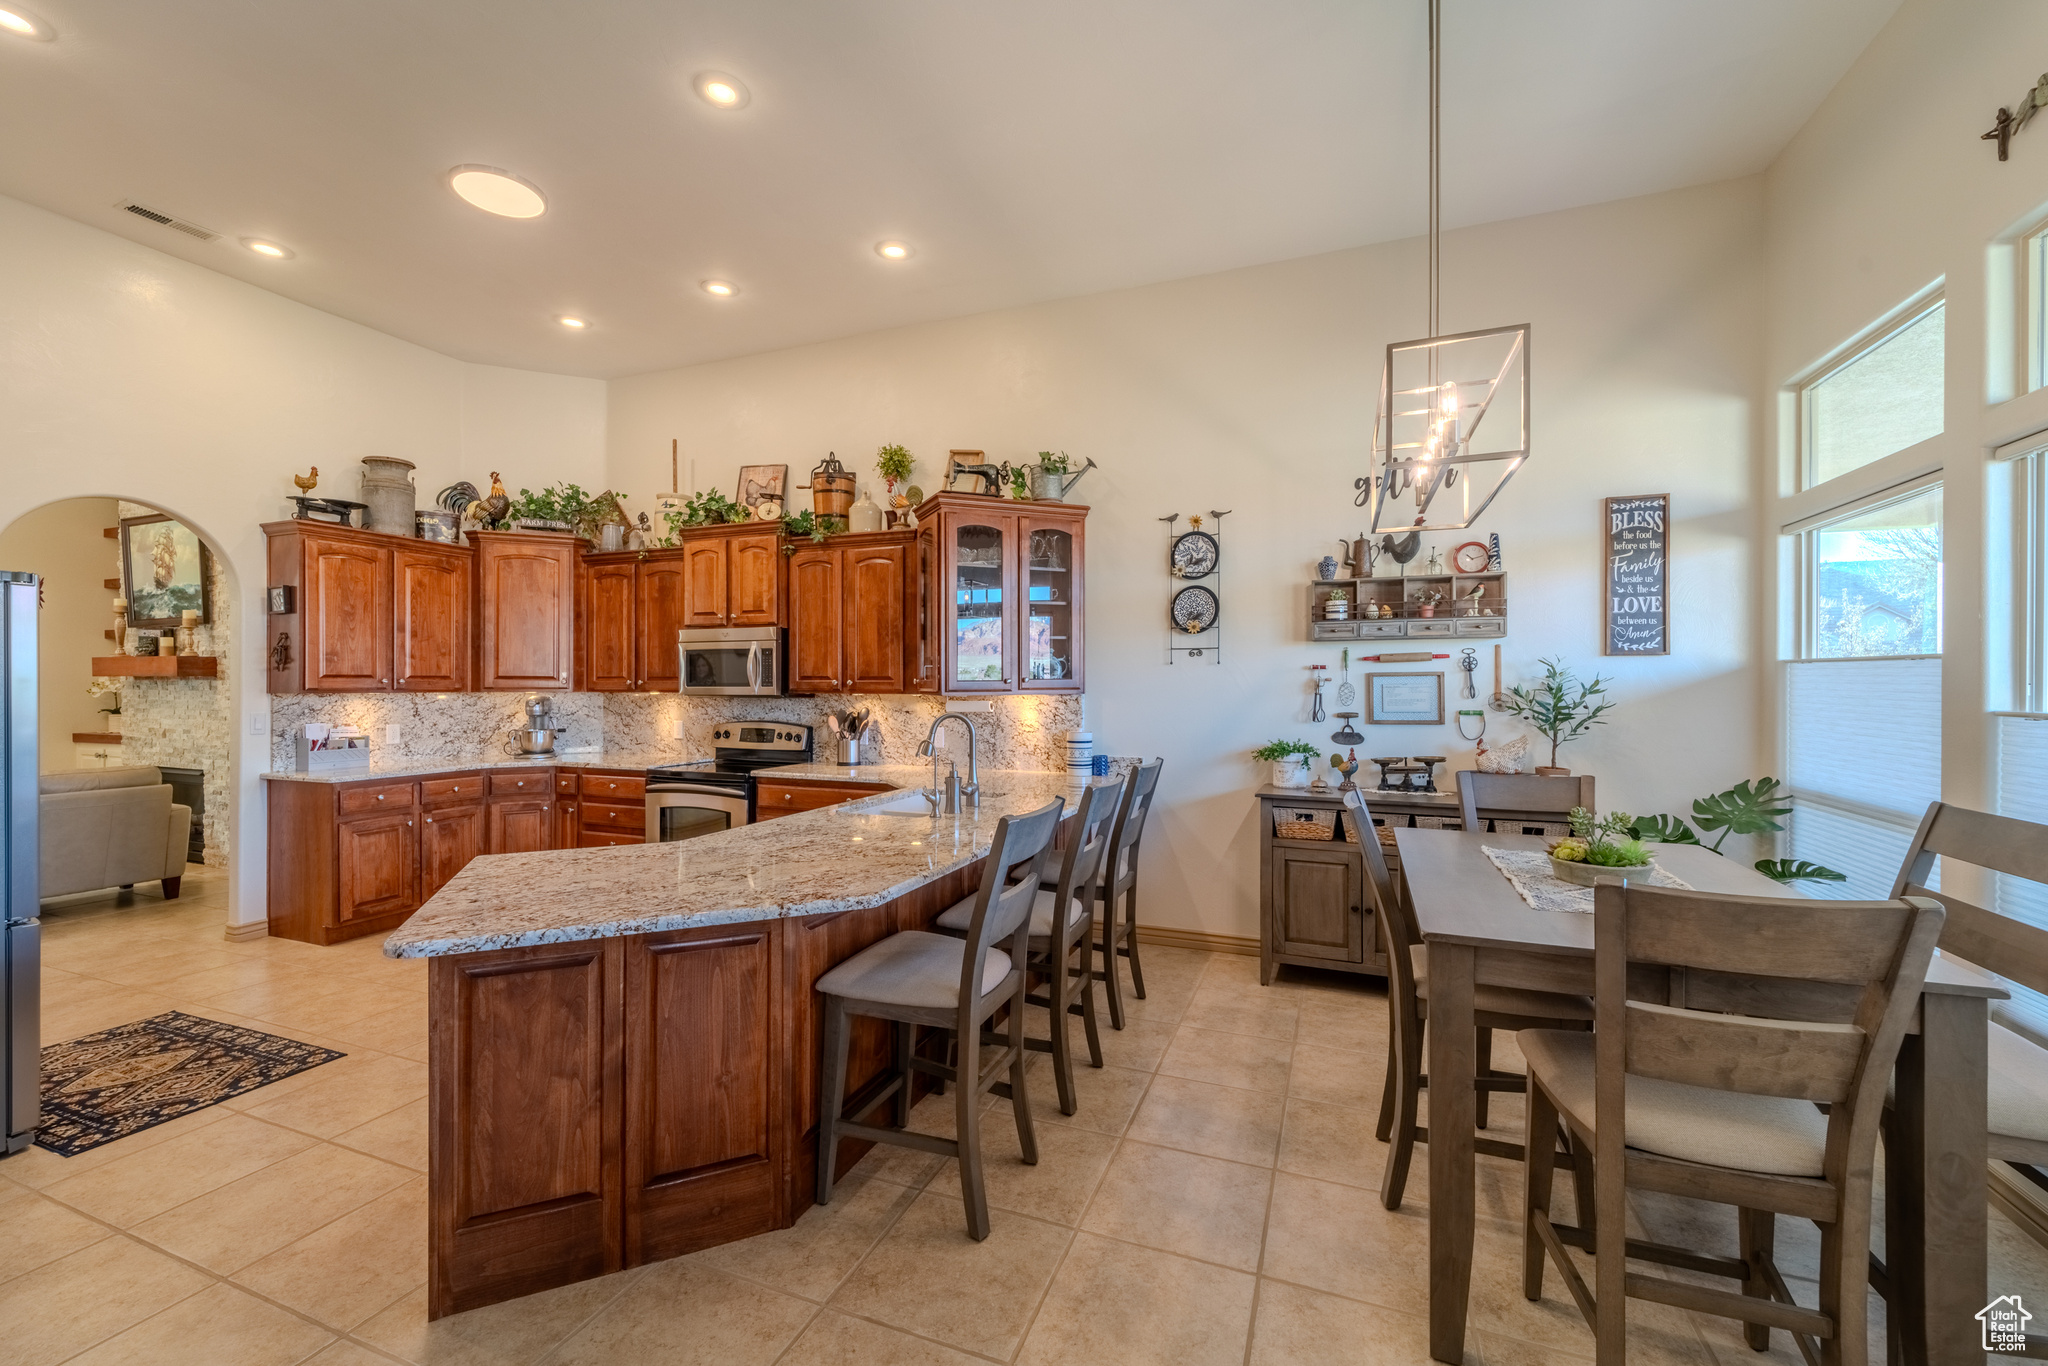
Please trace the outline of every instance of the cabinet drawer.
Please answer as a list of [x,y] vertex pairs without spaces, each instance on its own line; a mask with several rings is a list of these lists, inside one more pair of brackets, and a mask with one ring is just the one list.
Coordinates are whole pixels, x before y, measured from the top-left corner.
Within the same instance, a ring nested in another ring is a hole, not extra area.
[[621,832],[639,836],[646,829],[646,808],[644,803],[618,804],[585,798],[581,806],[581,823],[586,830],[597,829],[613,833]]
[[645,777],[630,777],[614,775],[584,774],[580,779],[581,795],[587,799],[610,800],[621,802],[641,802],[645,796]]
[[554,789],[554,775],[548,770],[491,773],[489,790],[492,796],[544,795],[551,794]]
[[1358,638],[1362,623],[1347,621],[1313,621],[1311,625],[1311,640],[1346,640]]
[[643,834],[633,834],[604,830],[584,830],[581,834],[578,843],[579,848],[597,848],[644,844]]
[[1505,634],[1505,619],[1495,618],[1461,619],[1456,622],[1456,634],[1466,636],[1492,636]]
[[1402,637],[1409,634],[1409,624],[1402,620],[1373,620],[1357,623],[1359,637],[1364,638],[1391,637]]
[[484,789],[481,773],[470,773],[441,778],[421,780],[421,803],[428,807],[475,804],[482,799]]
[[412,782],[397,784],[341,788],[339,795],[339,811],[342,816],[361,815],[397,809],[407,809],[415,806],[415,787]]
[[1405,622],[1407,636],[1412,637],[1450,636],[1456,632],[1455,622],[1431,619],[1429,620],[1412,620]]
[[558,772],[554,781],[554,791],[557,795],[572,796],[576,793],[577,779],[575,774],[567,772]]
[[820,782],[770,782],[757,780],[756,791],[757,820],[828,807],[859,798],[885,793],[891,790],[887,785]]

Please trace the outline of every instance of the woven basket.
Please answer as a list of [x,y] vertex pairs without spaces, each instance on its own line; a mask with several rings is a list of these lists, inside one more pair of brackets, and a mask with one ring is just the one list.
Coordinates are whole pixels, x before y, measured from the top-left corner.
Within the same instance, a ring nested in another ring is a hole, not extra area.
[[1328,842],[1336,838],[1335,812],[1279,809],[1274,814],[1274,832],[1277,839],[1316,842]]

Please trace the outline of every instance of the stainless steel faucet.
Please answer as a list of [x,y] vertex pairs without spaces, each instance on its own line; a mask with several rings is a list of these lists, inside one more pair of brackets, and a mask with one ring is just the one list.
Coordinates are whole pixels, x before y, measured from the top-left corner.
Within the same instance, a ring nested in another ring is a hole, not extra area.
[[968,805],[978,808],[979,800],[977,736],[971,719],[964,714],[947,711],[935,718],[925,740],[919,747],[919,755],[933,758],[934,768],[933,786],[924,795],[937,808],[942,790],[939,786],[937,774],[938,751],[933,742],[940,728],[947,720],[957,720],[966,727],[969,741],[969,770],[965,786],[959,785],[955,761],[953,778],[944,789],[944,811],[949,814],[957,813],[960,808],[960,799],[965,798]]

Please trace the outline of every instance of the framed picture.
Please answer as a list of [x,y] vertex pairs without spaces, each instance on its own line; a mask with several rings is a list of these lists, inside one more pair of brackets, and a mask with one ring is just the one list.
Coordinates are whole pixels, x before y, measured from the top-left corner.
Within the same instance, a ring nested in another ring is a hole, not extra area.
[[789,467],[785,465],[747,465],[740,469],[735,501],[751,509],[766,500],[786,505],[785,489]]
[[1442,672],[1427,673],[1369,673],[1365,676],[1369,724],[1444,725],[1444,676]]
[[128,625],[135,629],[177,629],[181,624],[184,610],[198,610],[200,624],[211,624],[211,554],[192,530],[166,515],[121,519],[119,540],[124,594],[128,602]]

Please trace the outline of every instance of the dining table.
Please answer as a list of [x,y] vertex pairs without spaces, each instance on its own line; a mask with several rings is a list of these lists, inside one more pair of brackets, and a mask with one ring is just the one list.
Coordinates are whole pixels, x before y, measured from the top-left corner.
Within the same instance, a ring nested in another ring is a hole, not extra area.
[[[1989,1001],[2010,995],[1996,977],[1966,962],[1937,953],[1922,990],[1919,1011],[1898,1058],[1887,1162],[1885,1279],[1891,1328],[1908,1364],[1926,1366],[1984,1359],[1976,1315],[1986,1303],[1987,1023]],[[1543,850],[1547,840],[1533,835],[1398,828],[1393,834],[1418,930],[1428,949],[1430,992],[1427,1071],[1432,1078],[1474,1077],[1478,1068],[1476,1029],[1438,1027],[1442,1021],[1473,1018],[1475,987],[1486,985],[1590,995],[1594,988],[1594,917],[1588,913],[1534,909],[1485,853],[1487,849]],[[1430,1087],[1429,1152],[1430,1357],[1453,1366],[1463,1361],[1475,1231],[1475,1092],[1472,1086],[1438,1085]],[[1784,899],[1798,895],[1735,859],[1700,846],[1659,845],[1655,864],[1698,891]]]

